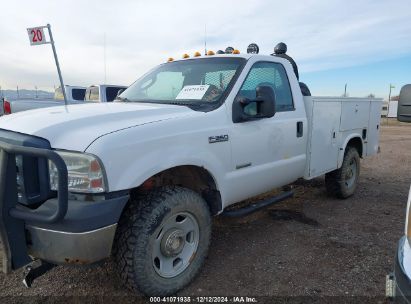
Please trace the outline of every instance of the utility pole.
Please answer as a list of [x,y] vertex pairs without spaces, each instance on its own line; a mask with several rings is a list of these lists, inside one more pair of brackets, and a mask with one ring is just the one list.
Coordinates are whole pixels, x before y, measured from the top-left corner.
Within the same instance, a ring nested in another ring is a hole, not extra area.
[[388,126],[388,121],[389,121],[388,119],[390,107],[391,93],[393,88],[395,88],[395,86],[390,83],[389,88],[388,104],[387,109],[388,110],[386,118],[387,124]]
[[395,86],[391,84],[390,83],[389,92],[388,102],[390,102],[391,98],[391,93],[393,88],[395,88]]
[[35,97],[37,100],[38,96],[38,90],[37,86],[35,86],[35,90],[36,94],[35,92]]
[[20,98],[19,93],[19,88],[17,84],[17,97]]
[[107,77],[106,79],[107,74],[106,59],[106,33],[104,33],[104,84],[108,83],[107,82]]

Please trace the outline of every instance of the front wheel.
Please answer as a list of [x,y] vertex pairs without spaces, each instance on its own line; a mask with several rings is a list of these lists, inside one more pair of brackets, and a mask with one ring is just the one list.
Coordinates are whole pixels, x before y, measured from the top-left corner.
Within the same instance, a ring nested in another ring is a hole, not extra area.
[[205,201],[198,194],[191,190],[179,187],[163,187],[133,200],[122,217],[117,233],[114,251],[115,260],[122,279],[126,286],[134,290],[138,290],[149,296],[165,296],[173,294],[188,284],[198,273],[207,255],[211,233],[211,217],[209,209]]
[[357,187],[360,171],[360,157],[358,151],[353,147],[348,147],[346,150],[341,168],[326,174],[325,177],[326,188],[329,195],[336,196],[343,199],[347,198],[353,195]]

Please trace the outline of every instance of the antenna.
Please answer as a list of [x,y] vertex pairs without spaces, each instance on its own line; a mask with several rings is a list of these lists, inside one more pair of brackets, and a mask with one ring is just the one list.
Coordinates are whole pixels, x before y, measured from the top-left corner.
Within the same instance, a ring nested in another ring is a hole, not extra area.
[[106,66],[106,33],[104,33],[104,84],[106,84],[107,69]]
[[204,54],[207,55],[207,25],[205,24],[204,39],[204,46],[205,50]]

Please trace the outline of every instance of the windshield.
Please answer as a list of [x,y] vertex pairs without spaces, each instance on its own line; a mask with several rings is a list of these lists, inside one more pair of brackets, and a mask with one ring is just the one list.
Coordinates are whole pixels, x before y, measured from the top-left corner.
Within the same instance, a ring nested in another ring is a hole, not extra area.
[[245,60],[242,58],[205,58],[172,62],[160,65],[139,79],[121,94],[118,99],[128,102],[151,102],[188,105],[209,104],[219,104],[229,91]]

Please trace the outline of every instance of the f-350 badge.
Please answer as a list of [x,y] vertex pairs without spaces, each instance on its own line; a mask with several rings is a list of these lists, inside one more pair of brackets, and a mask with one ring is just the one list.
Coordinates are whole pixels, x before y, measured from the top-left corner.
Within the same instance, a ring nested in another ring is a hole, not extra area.
[[212,143],[224,142],[229,140],[229,136],[227,135],[220,135],[216,136],[211,136],[209,137],[209,141],[210,145]]

